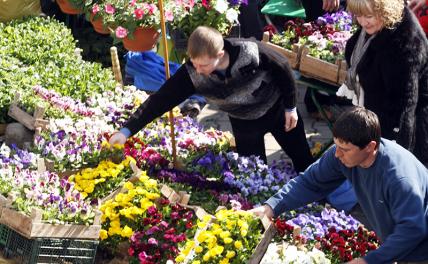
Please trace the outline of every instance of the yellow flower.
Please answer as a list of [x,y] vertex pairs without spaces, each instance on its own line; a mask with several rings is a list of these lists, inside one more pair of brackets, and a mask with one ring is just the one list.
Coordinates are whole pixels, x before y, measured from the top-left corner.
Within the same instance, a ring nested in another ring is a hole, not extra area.
[[185,258],[186,257],[182,254],[179,254],[175,259],[175,261],[181,263],[179,262],[184,262]]
[[196,260],[191,263],[193,264],[198,264],[202,263],[198,260]]
[[224,250],[224,248],[225,247],[221,246],[218,245],[214,247],[213,250],[216,256],[217,255],[221,255]]
[[199,246],[198,245],[195,249],[196,254],[197,253],[201,253],[203,251],[203,247]]
[[228,264],[229,263],[229,259],[227,258],[222,258],[224,259],[220,260],[219,264]]
[[155,200],[159,198],[161,196],[157,193],[148,193],[147,192],[146,197],[151,200]]
[[230,237],[230,232],[228,231],[224,231],[220,233],[220,237],[224,239],[224,238],[229,237]]
[[109,237],[108,236],[107,230],[101,229],[100,232],[100,239],[103,240]]
[[239,250],[239,248],[240,250],[243,246],[241,241],[235,241],[234,244],[235,248]]
[[101,143],[101,147],[104,148],[110,148],[110,145],[108,141],[104,141]]
[[207,262],[208,260],[209,262],[210,257],[211,257],[209,252],[208,251],[205,255],[204,253],[203,260]]
[[240,232],[241,236],[245,237],[246,235],[247,237],[248,231],[247,229],[246,229],[242,229]]
[[124,188],[128,189],[126,190],[130,190],[134,189],[134,184],[131,182],[127,182],[124,184]]
[[234,257],[236,255],[235,251],[227,251],[226,258],[230,258],[229,259]]
[[233,242],[233,239],[229,237],[224,238],[223,240],[225,244],[229,244]]
[[121,236],[124,237],[130,238],[132,236],[133,232],[133,230],[129,227],[126,225],[123,229],[121,233]]

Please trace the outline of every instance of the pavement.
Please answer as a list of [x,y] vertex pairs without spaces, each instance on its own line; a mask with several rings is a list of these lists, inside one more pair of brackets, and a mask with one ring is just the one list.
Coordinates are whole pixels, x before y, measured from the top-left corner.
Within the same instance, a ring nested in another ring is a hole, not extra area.
[[[326,121],[312,118],[307,111],[303,101],[306,89],[304,86],[298,86],[297,93],[297,107],[304,120],[306,136],[310,146],[313,147],[318,142],[322,144],[325,144],[331,140],[332,136],[331,130],[329,128]],[[211,127],[223,131],[228,131],[232,132],[231,126],[227,116],[224,112],[219,111],[214,105],[206,105],[196,119],[207,129]],[[289,160],[288,156],[282,150],[270,133],[265,135],[266,154],[269,164],[274,160],[285,159]]]

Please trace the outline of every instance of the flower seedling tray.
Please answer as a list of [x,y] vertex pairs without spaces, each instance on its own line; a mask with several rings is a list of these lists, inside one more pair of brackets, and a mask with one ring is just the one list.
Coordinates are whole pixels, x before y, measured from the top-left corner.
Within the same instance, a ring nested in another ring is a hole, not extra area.
[[[339,73],[342,63],[340,59],[335,64],[313,57],[309,55],[309,50],[307,47],[303,47],[300,59],[300,65],[299,70],[303,76],[320,80],[321,81],[326,82],[333,85],[339,85]],[[346,71],[344,75],[342,71],[341,80],[346,76]]]
[[98,240],[101,228],[100,219],[101,213],[97,211],[95,217],[93,225],[89,225],[59,224],[51,224],[42,221],[42,211],[39,209],[33,209],[30,217],[21,212],[15,210],[9,207],[12,201],[9,197],[8,199],[8,205],[4,206],[2,212],[0,219],[0,223],[8,227],[29,239],[38,238],[58,238],[89,239]]
[[286,57],[292,69],[298,70],[299,68],[300,61],[301,49],[299,45],[293,45],[293,49],[291,50],[286,49],[282,47],[272,43],[269,40],[269,34],[270,33],[266,32],[263,34],[263,38],[262,42],[272,49],[282,54],[282,55]]

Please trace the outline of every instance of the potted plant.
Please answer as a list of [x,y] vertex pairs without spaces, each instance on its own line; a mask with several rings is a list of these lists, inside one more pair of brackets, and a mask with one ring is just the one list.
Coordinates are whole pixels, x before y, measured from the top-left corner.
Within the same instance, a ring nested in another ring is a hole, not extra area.
[[92,24],[95,31],[101,34],[110,34],[110,29],[113,30],[109,25],[104,23],[104,18],[108,12],[111,12],[111,8],[110,8],[109,4],[106,5],[105,1],[101,0],[102,1],[97,1],[89,4],[86,8],[86,19]]
[[58,0],[56,1],[62,12],[68,14],[80,14],[84,12],[85,0]]
[[178,30],[187,39],[193,31],[199,26],[203,25],[212,27],[216,29],[221,33],[226,36],[231,32],[233,26],[238,24],[239,6],[243,4],[247,5],[247,1],[243,0],[197,0],[193,1],[189,1],[187,5],[182,5],[182,10],[176,14],[178,14],[177,18],[171,23],[171,28],[174,30]]
[[[103,20],[104,24],[114,28],[113,34],[115,39],[123,42],[125,48],[134,51],[143,51],[152,49],[156,43],[159,36],[160,22],[160,13],[157,0],[147,0],[143,1],[139,0],[106,0],[104,4],[104,11]],[[166,22],[171,22],[174,16],[170,6],[174,6],[165,1],[164,13]]]

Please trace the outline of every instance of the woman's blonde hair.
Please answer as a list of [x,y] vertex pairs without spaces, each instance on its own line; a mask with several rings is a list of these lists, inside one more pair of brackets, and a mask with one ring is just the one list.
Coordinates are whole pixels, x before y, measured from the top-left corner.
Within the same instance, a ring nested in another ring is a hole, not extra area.
[[384,24],[385,28],[392,28],[396,23],[401,22],[403,16],[404,4],[404,0],[347,0],[347,10],[354,15],[369,15],[371,14],[380,17]]
[[213,58],[217,57],[218,53],[224,48],[224,43],[223,38],[220,32],[213,28],[208,27],[204,26],[199,26],[193,31],[188,40],[187,53],[190,58],[199,58],[205,56],[209,56],[207,57]]

